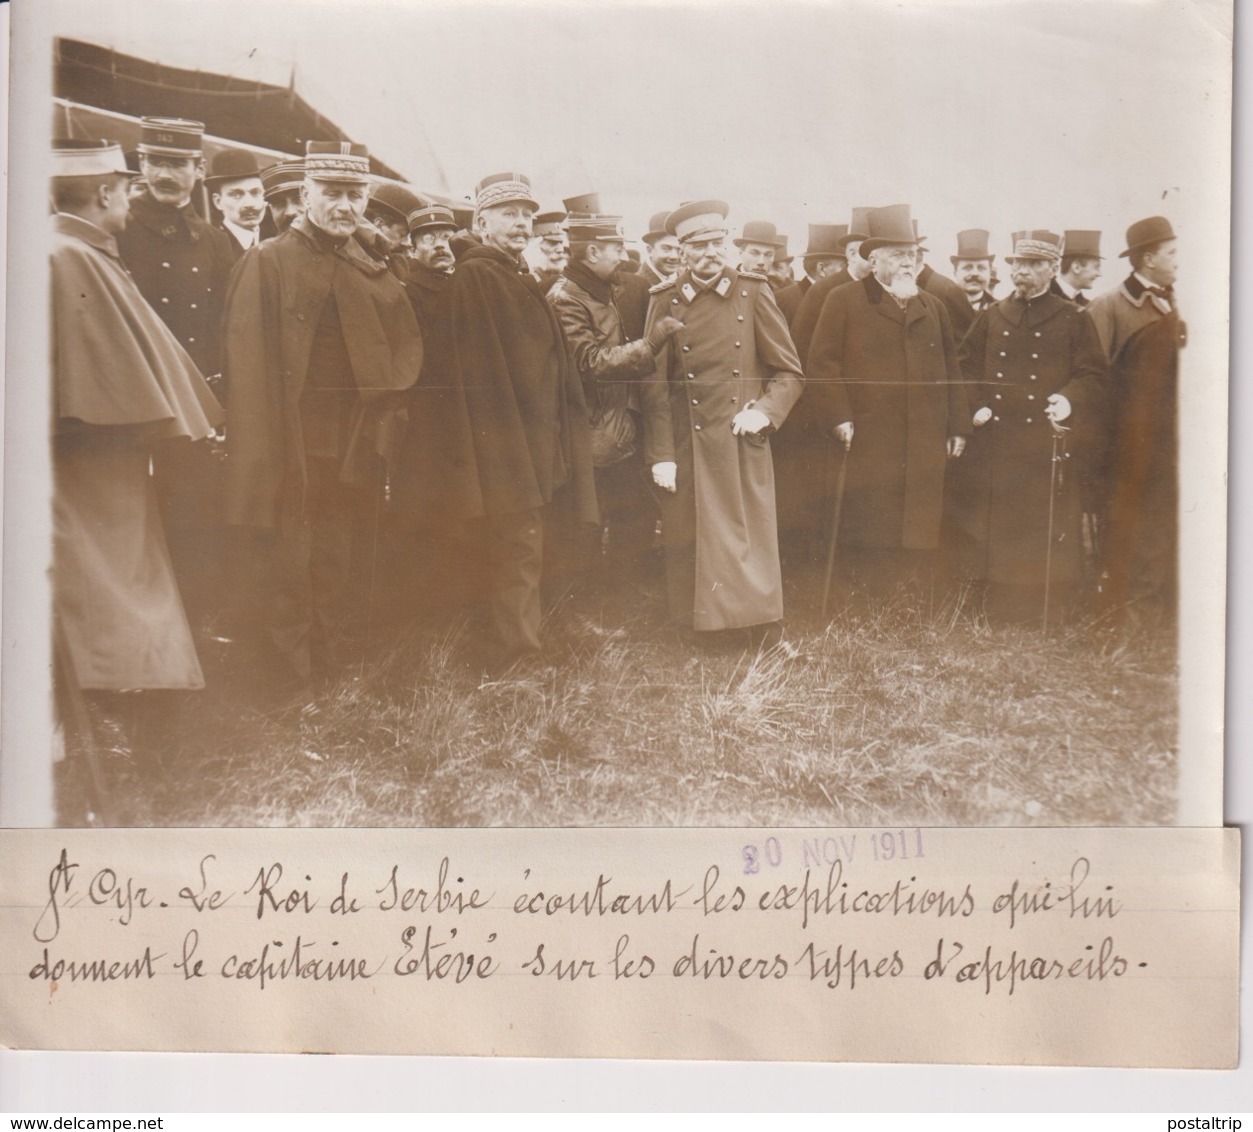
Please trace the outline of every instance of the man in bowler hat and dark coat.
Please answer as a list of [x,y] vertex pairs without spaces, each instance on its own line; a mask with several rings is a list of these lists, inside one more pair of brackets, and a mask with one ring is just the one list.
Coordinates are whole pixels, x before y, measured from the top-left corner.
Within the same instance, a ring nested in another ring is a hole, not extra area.
[[698,632],[750,629],[750,641],[770,645],[781,640],[783,610],[770,434],[783,425],[802,390],[800,365],[766,277],[739,272],[726,265],[726,203],[700,200],[681,207],[667,218],[667,227],[682,243],[687,267],[677,277],[653,288],[648,334],[653,336],[671,319],[682,324],[659,353],[654,378],[640,387],[644,406],[646,457],[660,495],[669,610],[676,623]]
[[970,427],[966,398],[956,361],[956,344],[945,304],[916,286],[916,239],[907,204],[871,210],[866,219],[868,233],[857,253],[870,263],[871,275],[829,292],[814,331],[806,371],[819,429],[847,453],[846,488],[838,537],[841,558],[852,581],[868,589],[886,592],[899,584],[924,581],[940,537],[947,460],[961,456]]
[[653,215],[649,222],[649,230],[640,238],[649,252],[641,263],[640,274],[650,288],[677,274],[682,268],[682,252],[678,240],[673,234],[666,231],[665,226],[669,211],[665,210]]
[[1150,217],[1130,225],[1121,257],[1130,259],[1131,273],[1118,288],[1094,299],[1087,309],[1111,366],[1111,390],[1103,466],[1105,513],[1103,606],[1116,613],[1133,601],[1156,605],[1158,614],[1170,618],[1176,614],[1178,579],[1178,379],[1180,352],[1186,341],[1186,326],[1179,316],[1174,289],[1177,267],[1177,238],[1167,217]]
[[231,238],[232,251],[237,262],[245,251],[259,244],[261,223],[266,213],[264,187],[255,155],[251,151],[242,149],[227,149],[214,154],[205,183],[213,207],[221,216],[221,227]]
[[790,329],[794,327],[798,311],[811,288],[820,281],[843,270],[846,264],[843,245],[849,229],[844,225],[810,223],[809,228],[808,243],[802,258],[804,277],[778,292],[777,298],[780,309],[784,314]]

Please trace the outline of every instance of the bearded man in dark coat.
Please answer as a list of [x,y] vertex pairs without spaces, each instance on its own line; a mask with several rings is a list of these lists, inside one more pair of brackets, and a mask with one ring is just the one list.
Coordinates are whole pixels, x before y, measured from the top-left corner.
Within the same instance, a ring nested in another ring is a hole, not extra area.
[[439,462],[444,468],[445,495],[461,519],[480,519],[485,545],[485,564],[466,563],[484,569],[489,635],[486,663],[498,672],[539,651],[543,581],[559,585],[569,565],[552,553],[552,533],[572,523],[598,523],[585,398],[578,378],[569,365],[561,327],[522,257],[531,237],[531,220],[538,207],[526,176],[511,172],[489,176],[477,185],[473,243],[464,247],[441,306],[441,316],[429,343],[428,371],[463,395],[471,449],[464,455],[463,436],[454,428],[440,430],[440,443],[450,446]]
[[1007,258],[1015,292],[979,315],[961,347],[962,369],[972,389],[974,435],[969,456],[977,472],[971,481],[977,492],[969,508],[978,555],[976,576],[987,580],[986,610],[991,619],[1033,622],[1046,616],[1045,595],[1049,595],[1048,616],[1060,619],[1071,605],[1083,572],[1080,491],[1070,441],[1083,437],[1084,421],[1099,414],[1105,393],[1107,367],[1092,321],[1074,304],[1049,291],[1061,257],[1061,237],[1044,229],[1015,233],[1014,254]]
[[1118,612],[1130,601],[1152,603],[1168,618],[1176,613],[1178,578],[1178,373],[1180,352],[1186,341],[1186,326],[1179,316],[1173,286],[1177,271],[1177,242],[1168,218],[1152,217],[1134,223],[1127,231],[1127,247],[1120,255],[1130,260],[1131,274],[1118,288],[1093,300],[1087,308],[1111,367],[1110,410],[1104,439],[1101,484],[1105,515],[1103,607]]
[[803,390],[800,365],[766,277],[737,272],[725,264],[726,204],[717,200],[686,204],[668,217],[667,226],[683,243],[687,269],[652,290],[648,336],[675,319],[682,324],[658,356],[654,379],[641,386],[645,418],[646,458],[661,494],[663,544],[670,614],[680,625],[698,631],[748,629],[757,643],[772,644],[781,640],[783,604],[776,526],[774,480],[769,434],[781,426]]
[[305,162],[305,213],[280,235],[246,254],[233,277],[225,316],[227,373],[232,392],[228,407],[226,521],[269,536],[255,540],[262,556],[258,611],[267,640],[298,681],[331,674],[345,655],[350,580],[364,519],[368,538],[375,532],[382,475],[396,444],[403,393],[418,379],[424,352],[413,310],[399,281],[353,239],[368,202],[369,158],[363,145],[309,142]]
[[860,243],[859,254],[871,265],[871,275],[829,292],[812,336],[807,373],[816,419],[824,435],[834,438],[847,454],[846,487],[837,539],[841,556],[851,580],[883,592],[901,583],[924,579],[940,539],[946,461],[961,456],[970,427],[966,399],[958,369],[952,324],[943,302],[917,288],[916,242],[907,204],[871,210],[867,216],[868,237]]

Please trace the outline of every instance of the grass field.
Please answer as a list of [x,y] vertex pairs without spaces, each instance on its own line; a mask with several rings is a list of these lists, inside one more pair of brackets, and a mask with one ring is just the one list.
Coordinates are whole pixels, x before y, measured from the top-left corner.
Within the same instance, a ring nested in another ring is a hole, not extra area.
[[[697,649],[666,624],[657,593],[630,602],[577,604],[553,618],[545,658],[511,677],[489,681],[467,661],[468,623],[456,612],[388,630],[365,661],[313,700],[296,699],[265,712],[244,708],[230,654],[205,657],[210,690],[184,697],[175,726],[158,755],[138,756],[107,717],[98,721],[118,824],[177,826],[599,825],[1166,824],[1174,816],[1177,684],[1174,647],[1168,641],[1119,636],[1083,624],[1051,634],[986,624],[946,608],[920,611],[901,599],[861,613],[846,608],[828,624],[813,614],[819,583],[813,576],[788,588],[788,641],[798,652]],[[71,760],[60,773],[61,821],[81,825],[87,805],[80,762]]]

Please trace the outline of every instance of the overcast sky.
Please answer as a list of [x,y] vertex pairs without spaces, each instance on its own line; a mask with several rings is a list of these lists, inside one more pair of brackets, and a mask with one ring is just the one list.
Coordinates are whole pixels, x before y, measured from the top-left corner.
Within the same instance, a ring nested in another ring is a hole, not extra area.
[[959,227],[988,227],[1002,255],[1012,228],[1042,226],[1104,229],[1106,255],[1120,251],[1122,230],[1137,217],[1165,211],[1183,228],[1221,213],[1226,194],[1230,8],[1218,0],[1051,0],[759,3],[476,3],[471,0],[342,0],[293,4],[283,0],[53,0],[51,30],[161,62],[286,83],[294,65],[297,89],[312,105],[416,183],[462,197],[486,173],[515,167],[530,174],[545,206],[592,188],[638,232],[653,212],[693,197],[718,196],[732,203],[732,222],[771,218],[800,246],[808,220],[845,222],[853,205],[911,202],[937,262],[951,253]]

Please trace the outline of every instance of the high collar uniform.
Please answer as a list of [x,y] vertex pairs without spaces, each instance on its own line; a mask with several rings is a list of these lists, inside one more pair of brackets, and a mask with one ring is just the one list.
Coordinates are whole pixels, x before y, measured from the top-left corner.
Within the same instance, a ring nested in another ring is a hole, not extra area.
[[640,387],[645,416],[646,462],[677,462],[677,493],[659,493],[671,616],[697,630],[741,628],[777,621],[783,614],[776,522],[773,464],[769,437],[734,436],[730,426],[736,414],[751,403],[768,417],[774,429],[781,427],[802,391],[800,364],[767,279],[726,268],[706,285],[686,271],[653,290],[648,326],[670,314],[684,324],[658,355],[654,378]]

